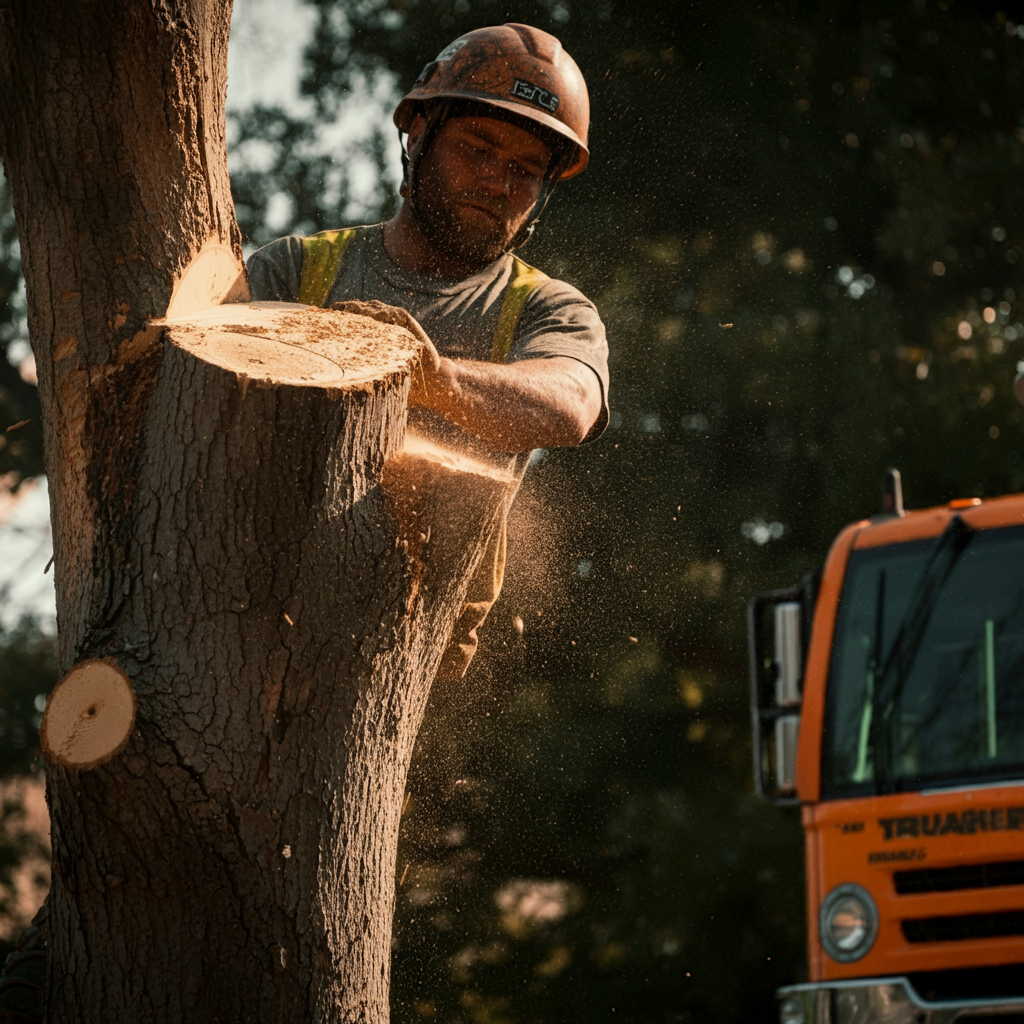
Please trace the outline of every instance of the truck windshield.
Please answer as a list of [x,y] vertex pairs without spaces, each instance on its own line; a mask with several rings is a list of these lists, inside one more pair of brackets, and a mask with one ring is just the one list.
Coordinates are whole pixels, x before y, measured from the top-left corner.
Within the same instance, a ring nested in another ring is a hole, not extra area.
[[966,542],[948,532],[940,538],[852,552],[842,592],[828,680],[822,760],[822,795],[826,798],[1021,778],[1024,772],[1024,527],[979,531]]

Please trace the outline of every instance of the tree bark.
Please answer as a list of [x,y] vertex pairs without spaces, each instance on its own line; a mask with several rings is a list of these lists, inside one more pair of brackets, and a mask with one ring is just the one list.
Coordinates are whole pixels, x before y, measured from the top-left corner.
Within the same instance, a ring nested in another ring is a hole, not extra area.
[[441,454],[403,452],[406,400],[418,344],[405,332],[339,313],[253,302],[194,312],[232,293],[239,248],[227,177],[223,114],[230,5],[209,0],[0,0],[0,151],[15,199],[46,432],[62,671],[96,658],[128,675],[135,695],[135,726],[125,748],[87,772],[51,764],[47,772],[53,836],[48,1018],[61,1024],[221,1021],[386,1021],[395,852],[406,770],[434,672],[489,534],[514,490],[513,481]]

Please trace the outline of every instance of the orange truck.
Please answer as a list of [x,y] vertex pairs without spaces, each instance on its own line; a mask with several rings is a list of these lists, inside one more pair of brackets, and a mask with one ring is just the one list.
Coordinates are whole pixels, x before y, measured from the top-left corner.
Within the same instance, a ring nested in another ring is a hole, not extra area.
[[807,577],[801,585],[758,595],[749,602],[748,618],[755,783],[760,796],[800,805],[805,839],[809,981],[778,990],[781,1024],[1024,1024],[1024,493],[990,500],[963,499],[925,510],[904,512],[898,471],[887,475],[882,514],[847,526],[832,544],[820,576]]

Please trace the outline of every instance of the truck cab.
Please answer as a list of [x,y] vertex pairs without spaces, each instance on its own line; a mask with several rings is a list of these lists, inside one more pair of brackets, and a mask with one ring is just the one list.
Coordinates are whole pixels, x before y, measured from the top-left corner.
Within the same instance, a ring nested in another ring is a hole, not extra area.
[[819,579],[754,597],[748,611],[755,782],[760,795],[802,807],[807,888],[808,982],[779,990],[783,1024],[1012,1024],[1024,1024],[1024,494],[990,500],[964,499],[937,508],[905,513],[896,476],[890,479],[889,508],[883,515],[851,524],[834,541]]

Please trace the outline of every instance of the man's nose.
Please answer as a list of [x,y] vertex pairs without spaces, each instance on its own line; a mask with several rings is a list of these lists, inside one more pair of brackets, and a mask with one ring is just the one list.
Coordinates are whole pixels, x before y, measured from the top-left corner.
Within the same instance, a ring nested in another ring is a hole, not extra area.
[[513,178],[511,166],[509,162],[501,158],[496,154],[490,154],[482,162],[479,181],[490,191],[496,194],[508,195],[511,191]]

